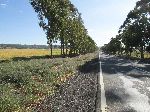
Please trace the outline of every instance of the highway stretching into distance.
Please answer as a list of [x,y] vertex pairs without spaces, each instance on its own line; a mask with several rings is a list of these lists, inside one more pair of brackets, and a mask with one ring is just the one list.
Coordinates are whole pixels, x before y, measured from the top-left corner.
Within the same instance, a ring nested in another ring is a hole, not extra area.
[[100,102],[100,108],[101,112],[150,112],[150,64],[145,64],[139,61],[132,61],[128,59],[117,57],[118,56],[108,55],[103,53],[99,53],[100,73],[99,79],[100,87],[100,97],[101,95]]

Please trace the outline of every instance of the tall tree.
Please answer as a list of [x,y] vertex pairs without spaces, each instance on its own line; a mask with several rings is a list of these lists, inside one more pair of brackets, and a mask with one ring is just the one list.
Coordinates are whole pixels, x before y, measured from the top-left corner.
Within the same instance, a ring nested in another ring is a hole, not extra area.
[[[86,44],[90,44],[92,40],[88,35],[81,17],[81,14],[79,13],[77,8],[68,0],[30,0],[30,2],[33,7],[38,14],[40,28],[41,26],[47,35],[48,43],[51,47],[51,57],[52,55],[52,43],[56,41],[60,41],[61,43],[61,53],[64,57],[65,53],[65,47],[67,50],[69,46],[70,48],[70,53],[77,53],[75,54],[81,53],[81,49],[86,53],[88,52],[90,48],[89,48],[85,45],[85,41],[87,42]],[[93,44],[93,48],[96,48],[96,44],[94,42]],[[89,40],[91,41],[86,41]],[[93,50],[94,51],[95,49],[93,49]]]
[[126,20],[125,20],[123,25],[121,27],[119,33],[121,33],[123,38],[123,42],[125,45],[127,49],[127,51],[128,51],[134,47],[141,48],[139,49],[141,53],[141,58],[144,58],[144,51],[147,44],[148,46],[150,35],[149,36],[150,32],[150,18],[149,20],[150,12],[149,14],[150,10],[149,11],[150,7],[150,1],[148,0],[141,0],[136,3],[136,8],[135,6],[134,10],[130,11],[128,15],[127,16]]

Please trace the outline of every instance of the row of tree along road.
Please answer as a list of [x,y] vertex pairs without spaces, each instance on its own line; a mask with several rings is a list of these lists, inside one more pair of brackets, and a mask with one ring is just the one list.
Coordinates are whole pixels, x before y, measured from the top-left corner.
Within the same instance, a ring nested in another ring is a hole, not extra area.
[[136,5],[133,10],[131,10],[128,14],[126,19],[123,24],[120,28],[118,32],[118,34],[115,38],[111,38],[111,41],[107,44],[106,44],[102,47],[103,51],[104,51],[111,54],[117,54],[115,53],[122,55],[120,54],[125,54],[129,56],[131,56],[131,53],[136,52],[136,53],[140,53],[140,56],[143,60],[144,56],[145,51],[146,52],[150,52],[150,0],[141,0],[137,2]]
[[48,42],[51,48],[51,56],[52,54],[52,44],[55,43],[60,42],[61,44],[61,53],[62,55],[71,54],[83,54],[95,51],[97,48],[97,47],[94,41],[88,34],[87,30],[84,25],[83,21],[81,17],[81,13],[79,13],[77,8],[72,4],[70,0],[29,0],[30,4],[31,4],[35,11],[38,15],[39,23],[40,27],[44,30],[47,36]]

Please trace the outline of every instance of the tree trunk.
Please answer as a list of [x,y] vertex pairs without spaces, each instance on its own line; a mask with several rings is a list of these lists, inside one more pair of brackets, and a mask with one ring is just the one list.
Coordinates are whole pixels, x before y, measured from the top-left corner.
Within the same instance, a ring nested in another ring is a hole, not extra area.
[[65,49],[64,40],[63,43],[63,57],[65,54]]
[[68,45],[66,45],[66,56],[68,53]]
[[144,53],[143,46],[141,46],[141,59],[144,59]]
[[61,56],[62,54],[62,38],[61,40]]
[[61,54],[63,57],[65,53],[64,49],[65,47],[64,43],[64,39],[65,38],[61,37]]
[[131,52],[132,54],[131,50],[129,54],[130,56],[131,58]]
[[53,47],[52,49],[52,43],[50,44],[51,54],[51,58],[53,54],[52,55],[52,51]]

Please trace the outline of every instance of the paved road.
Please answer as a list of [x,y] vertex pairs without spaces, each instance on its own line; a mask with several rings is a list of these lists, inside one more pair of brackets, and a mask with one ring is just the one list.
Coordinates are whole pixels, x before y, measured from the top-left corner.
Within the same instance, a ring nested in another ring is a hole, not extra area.
[[[146,64],[142,64],[125,59],[101,53],[100,57],[101,69],[102,74],[103,78],[104,86],[104,90],[106,99],[107,111],[110,112],[150,112],[150,65]],[[101,99],[101,105],[105,104],[105,100],[104,103]]]

